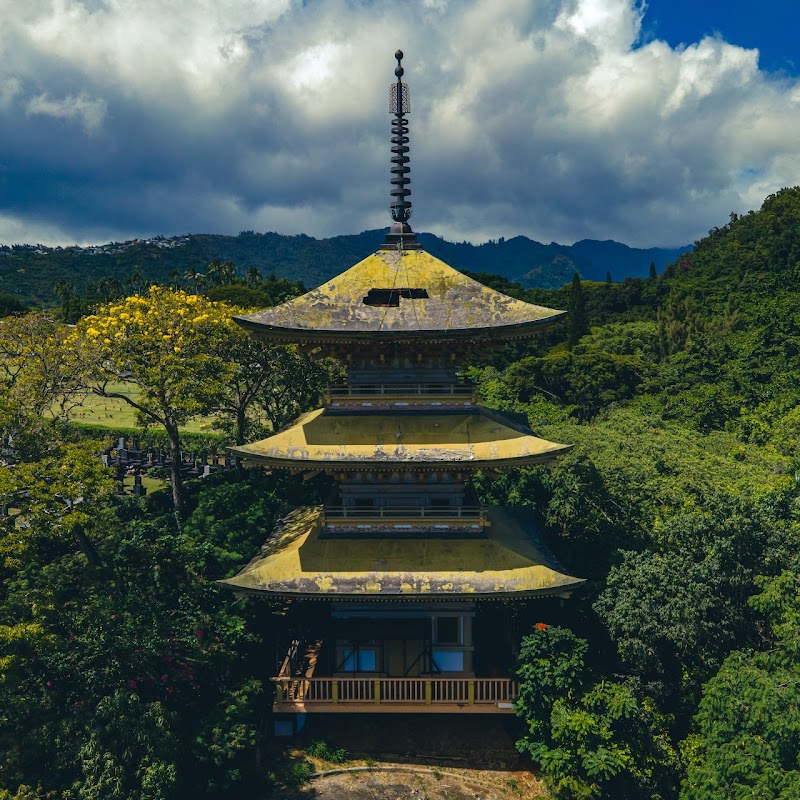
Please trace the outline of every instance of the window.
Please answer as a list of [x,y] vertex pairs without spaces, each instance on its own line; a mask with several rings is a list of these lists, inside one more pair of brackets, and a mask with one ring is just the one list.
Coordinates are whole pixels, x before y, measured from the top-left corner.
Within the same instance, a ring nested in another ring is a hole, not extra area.
[[461,617],[435,617],[435,642],[438,644],[461,644]]
[[346,644],[337,646],[337,672],[378,672],[378,646],[374,644]]
[[464,672],[464,653],[460,651],[433,650],[433,659],[436,669],[441,672]]

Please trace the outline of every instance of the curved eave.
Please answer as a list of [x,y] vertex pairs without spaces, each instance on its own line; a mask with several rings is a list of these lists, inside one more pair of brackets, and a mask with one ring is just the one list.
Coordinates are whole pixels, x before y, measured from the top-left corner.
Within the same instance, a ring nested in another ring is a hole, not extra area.
[[231,454],[256,464],[296,470],[316,469],[357,470],[381,468],[433,469],[511,469],[521,466],[552,462],[572,447],[538,438],[526,427],[498,412],[480,407],[468,409],[383,412],[373,411],[355,411],[347,412],[319,409],[303,414],[292,425],[261,441],[229,448]]
[[300,471],[319,469],[338,471],[362,471],[366,468],[370,469],[383,468],[394,470],[405,469],[416,471],[433,469],[440,472],[444,467],[460,471],[494,470],[505,471],[527,466],[550,464],[573,448],[573,445],[561,445],[557,449],[533,456],[521,456],[504,459],[486,460],[476,458],[459,460],[403,459],[394,459],[390,456],[378,458],[353,458],[345,460],[299,458],[278,458],[250,453],[241,448],[231,447],[228,452],[253,464],[267,467]]
[[280,521],[257,557],[235,576],[217,583],[231,590],[270,597],[359,600],[417,600],[490,599],[507,597],[564,596],[586,581],[568,574],[536,534],[531,519],[518,509],[487,508],[491,524],[487,538],[447,539],[433,534],[412,539],[400,539],[389,536],[321,537],[324,520],[321,506],[295,509]]
[[214,581],[220,587],[243,595],[280,600],[304,600],[324,602],[338,601],[349,602],[418,602],[423,598],[426,602],[489,601],[506,599],[549,598],[569,598],[573,592],[587,583],[586,579],[575,578],[557,587],[529,590],[518,590],[507,592],[467,593],[405,594],[401,593],[391,594],[386,593],[376,594],[360,593],[346,594],[342,593],[318,594],[260,589],[238,585],[235,578]]
[[354,330],[344,327],[337,329],[285,327],[258,322],[243,316],[233,316],[234,321],[256,337],[275,342],[298,344],[355,343],[395,342],[418,343],[426,342],[514,341],[538,336],[542,331],[562,318],[568,312],[559,310],[551,316],[512,325],[476,328],[399,330]]

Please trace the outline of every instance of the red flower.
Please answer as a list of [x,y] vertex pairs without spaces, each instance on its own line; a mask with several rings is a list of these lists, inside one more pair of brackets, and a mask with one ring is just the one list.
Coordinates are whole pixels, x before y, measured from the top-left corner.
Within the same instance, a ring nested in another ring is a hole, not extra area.
[[197,637],[199,638],[203,638],[204,636],[204,631],[202,630],[198,630],[197,633]]
[[48,680],[46,684],[48,688],[52,687],[52,682]]
[[137,687],[137,682],[132,679],[128,681],[128,687],[132,689],[136,689]]
[[546,624],[542,622],[539,622],[534,625],[535,629],[539,630],[540,631],[544,631],[548,628]]

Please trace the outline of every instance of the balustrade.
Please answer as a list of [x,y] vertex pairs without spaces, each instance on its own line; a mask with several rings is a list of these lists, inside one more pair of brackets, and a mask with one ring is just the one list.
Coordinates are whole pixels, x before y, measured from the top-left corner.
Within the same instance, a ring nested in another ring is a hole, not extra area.
[[497,706],[512,710],[511,705],[518,695],[519,683],[508,679],[490,678],[305,678],[278,677],[273,679],[276,684],[276,707],[280,710],[289,710],[292,706],[321,705],[359,705],[369,704],[434,706],[438,705],[457,706]]

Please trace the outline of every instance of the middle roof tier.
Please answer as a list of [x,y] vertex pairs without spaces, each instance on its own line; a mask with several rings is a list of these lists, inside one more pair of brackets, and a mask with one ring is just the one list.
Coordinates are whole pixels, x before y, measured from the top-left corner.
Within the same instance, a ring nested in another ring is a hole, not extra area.
[[536,437],[529,428],[497,412],[480,407],[467,410],[426,412],[372,413],[360,411],[352,413],[320,409],[303,414],[291,426],[261,441],[231,448],[230,452],[252,463],[300,471],[319,469],[342,471],[373,469],[441,469],[450,464],[461,470],[496,469],[500,470],[550,462],[572,447]]

